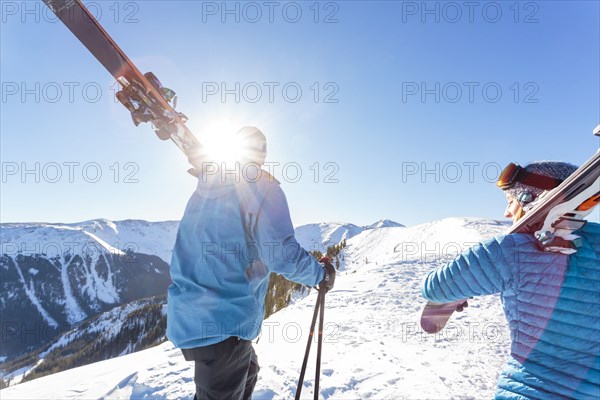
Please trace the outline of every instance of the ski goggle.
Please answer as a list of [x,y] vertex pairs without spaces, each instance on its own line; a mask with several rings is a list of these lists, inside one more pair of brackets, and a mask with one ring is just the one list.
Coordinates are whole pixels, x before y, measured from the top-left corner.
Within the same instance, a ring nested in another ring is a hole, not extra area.
[[497,180],[496,185],[503,190],[509,189],[517,183],[521,183],[530,186],[545,190],[549,190],[558,186],[563,181],[561,180],[527,171],[522,167],[514,163],[510,163],[502,172]]

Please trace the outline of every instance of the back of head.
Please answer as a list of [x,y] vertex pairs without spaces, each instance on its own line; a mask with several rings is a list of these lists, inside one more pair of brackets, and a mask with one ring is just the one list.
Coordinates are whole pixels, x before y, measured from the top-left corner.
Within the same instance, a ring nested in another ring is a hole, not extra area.
[[266,138],[262,131],[255,127],[247,126],[240,129],[235,136],[239,143],[239,148],[241,161],[255,163],[262,166],[264,164],[267,152],[267,143]]

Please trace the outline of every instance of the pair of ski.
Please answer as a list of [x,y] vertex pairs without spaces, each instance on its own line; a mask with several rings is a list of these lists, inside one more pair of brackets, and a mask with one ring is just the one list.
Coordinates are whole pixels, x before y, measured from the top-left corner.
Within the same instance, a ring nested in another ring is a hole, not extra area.
[[[44,2],[123,87],[117,94],[117,98],[130,111],[133,121],[136,126],[143,122],[151,122],[159,139],[173,141],[187,157],[196,173],[202,170],[204,153],[202,145],[186,126],[187,117],[175,110],[176,97],[173,91],[162,86],[158,79],[151,73],[142,74],[118,46],[79,0],[44,0]],[[569,252],[564,243],[572,243],[572,232],[582,225],[581,219],[598,204],[600,197],[600,153],[597,153],[559,186],[531,205],[524,217],[508,231],[508,233],[521,232],[533,233],[538,237],[541,246],[548,250]],[[454,311],[462,308],[466,300],[462,299],[454,302],[441,304],[429,303],[425,306],[421,318],[421,325],[426,332],[435,333],[443,329]],[[598,127],[594,134],[600,134]]]

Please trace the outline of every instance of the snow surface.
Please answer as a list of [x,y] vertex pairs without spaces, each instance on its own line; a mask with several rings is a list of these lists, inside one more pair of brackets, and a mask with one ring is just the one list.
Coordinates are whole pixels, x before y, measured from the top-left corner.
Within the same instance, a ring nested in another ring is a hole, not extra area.
[[[420,295],[421,282],[426,272],[455,256],[459,249],[506,230],[507,225],[492,221],[464,218],[453,218],[408,228],[392,227],[366,230],[348,240],[335,288],[327,295],[326,303],[320,396],[326,399],[358,399],[489,398],[493,396],[497,376],[508,354],[510,343],[508,328],[497,296],[474,299],[466,311],[454,317],[445,330],[435,335],[427,335],[421,331],[418,321],[424,302]],[[168,341],[154,348],[63,372],[11,387],[0,392],[1,399],[105,399],[193,399],[193,363],[185,361],[179,351]],[[259,378],[254,395],[255,400],[289,399],[294,396],[316,298],[314,289],[309,295],[270,317],[264,324],[260,340],[255,346],[261,366]],[[315,344],[313,348],[303,391],[303,398],[313,398]]]

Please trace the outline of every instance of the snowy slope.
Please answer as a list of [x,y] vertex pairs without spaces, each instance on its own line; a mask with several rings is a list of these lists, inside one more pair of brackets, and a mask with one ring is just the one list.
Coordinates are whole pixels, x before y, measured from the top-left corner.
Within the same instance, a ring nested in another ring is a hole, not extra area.
[[363,231],[363,228],[347,223],[335,223],[319,223],[303,225],[295,228],[295,235],[297,240],[302,247],[309,251],[313,251],[317,250],[324,253],[328,246],[335,245],[345,239],[349,239]]
[[[46,375],[51,371],[61,371],[76,366],[89,364],[93,362],[111,358],[147,348],[162,342],[165,338],[164,333],[166,326],[166,296],[163,295],[130,302],[123,306],[117,306],[106,312],[100,314],[79,324],[73,329],[58,336],[41,351],[27,354],[25,358],[16,360],[15,363],[24,360],[25,366],[11,372],[4,371],[3,379],[12,385],[20,383],[24,376],[33,372],[36,376]],[[6,368],[0,364],[1,369]]]
[[[426,335],[420,329],[418,321],[423,302],[419,294],[421,280],[428,271],[452,256],[459,247],[504,231],[507,225],[491,221],[461,218],[453,218],[407,228],[382,228],[367,230],[348,240],[344,258],[344,270],[340,272],[335,287],[327,296],[325,318],[325,339],[322,365],[321,396],[326,399],[471,398],[490,398],[493,394],[497,375],[509,351],[508,329],[497,296],[474,299],[466,312],[457,315],[444,331],[436,335]],[[74,369],[2,390],[0,394],[1,399],[61,398],[66,399],[117,398],[188,399],[193,397],[193,364],[185,361],[179,352],[167,342],[152,349]],[[304,351],[316,295],[314,291],[309,296],[270,317],[265,323],[262,336],[256,348],[261,368],[254,399],[272,399],[293,398]],[[314,356],[310,363],[302,398],[311,398],[314,373]]]
[[358,267],[366,263],[376,263],[383,264],[405,262],[431,263],[436,264],[441,259],[453,258],[468,247],[486,238],[502,232],[510,226],[505,222],[482,220],[471,218],[449,218],[443,220],[422,224],[411,228],[395,227],[388,227],[366,230],[347,242],[348,246],[344,255],[345,262],[342,266],[347,268]]

